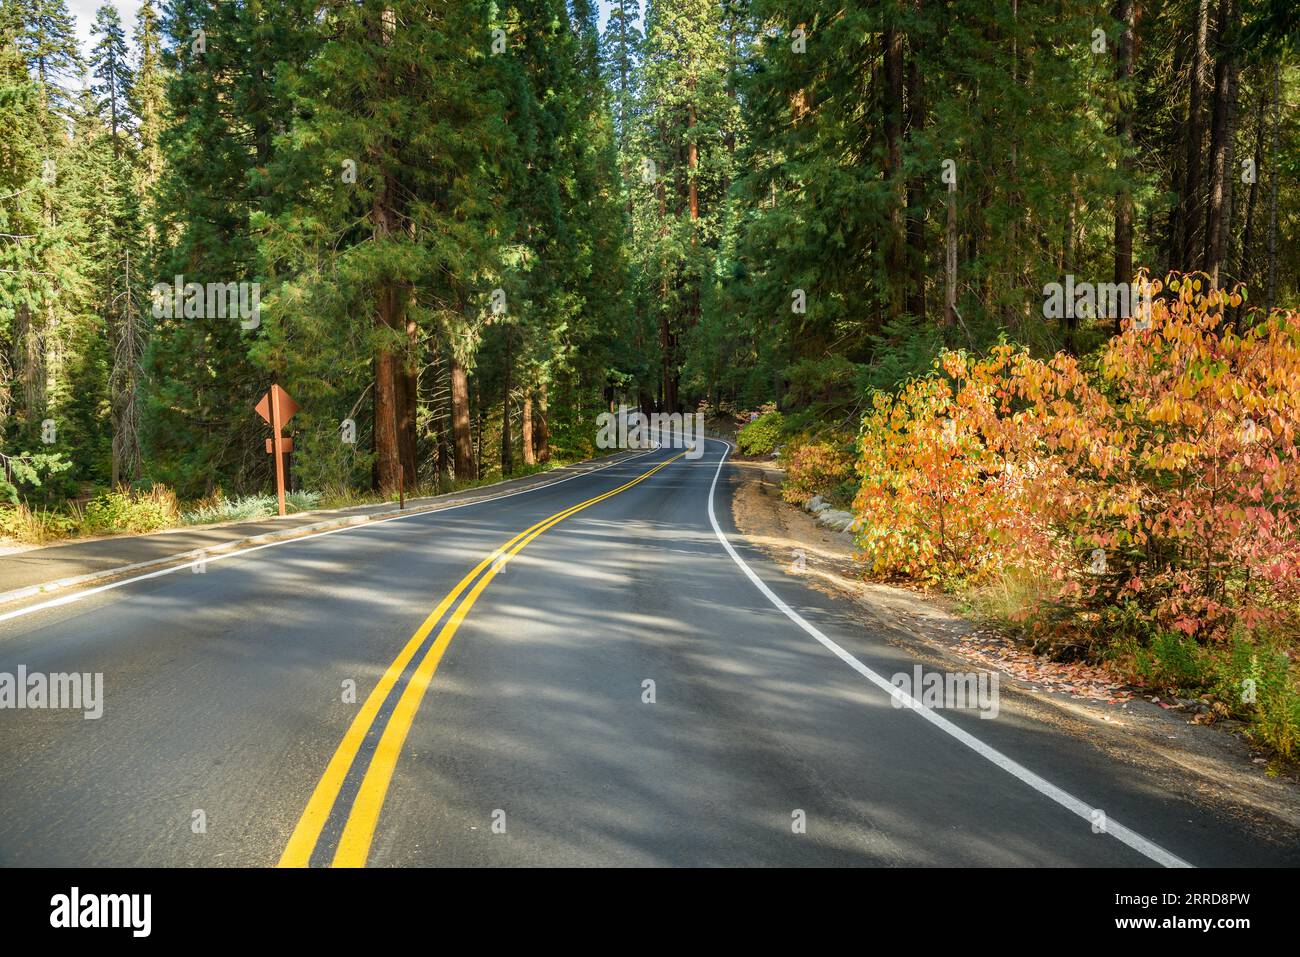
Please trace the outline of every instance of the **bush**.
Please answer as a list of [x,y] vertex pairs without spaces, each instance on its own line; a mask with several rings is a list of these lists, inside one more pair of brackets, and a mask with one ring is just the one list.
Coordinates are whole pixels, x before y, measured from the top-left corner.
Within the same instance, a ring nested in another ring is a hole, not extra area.
[[20,503],[9,507],[0,506],[0,536],[12,538],[24,544],[42,545],[59,540],[68,536],[74,527],[74,520],[45,508],[34,511],[25,504]]
[[1272,750],[1284,758],[1294,758],[1300,745],[1300,699],[1289,656],[1276,646],[1276,640],[1251,640],[1238,638],[1233,644],[1228,665],[1223,669],[1218,690],[1220,699],[1228,703],[1234,713],[1239,713],[1249,721],[1249,735],[1260,745]]
[[101,493],[87,504],[78,523],[78,532],[82,534],[143,533],[176,525],[178,510],[174,493],[164,486],[156,486],[149,490],[141,491],[122,488]]
[[1023,621],[1036,643],[1068,643],[1092,655],[1117,652],[1146,682],[1173,689],[1210,688],[1242,677],[1246,664],[1225,665],[1226,650],[1234,641],[1257,672],[1258,700],[1249,707],[1219,702],[1251,720],[1252,733],[1282,754],[1292,754],[1300,741],[1300,692],[1280,650],[1300,643],[1300,311],[1249,314],[1244,332],[1225,321],[1225,311],[1242,305],[1243,291],[1208,289],[1202,277],[1170,274],[1167,294],[1154,301],[1147,329],[1130,323],[1089,363],[1061,354],[1043,361],[1007,344],[978,357],[944,351],[928,376],[911,380],[894,393],[875,392],[859,437],[858,543],[869,572],[980,592],[1010,579],[1043,582],[1043,588],[1003,596],[1025,601]]
[[1176,631],[1203,641],[1223,640],[1239,625],[1295,628],[1300,603],[1300,465],[1300,312],[1274,312],[1243,333],[1221,328],[1224,308],[1241,303],[1238,291],[1202,290],[1200,278],[1170,276],[1175,297],[1155,300],[1149,327],[1113,337],[1093,367],[1061,353],[1045,362],[1004,344],[981,359],[944,351],[930,376],[910,382],[896,394],[877,393],[861,430],[858,468],[864,479],[854,505],[860,519],[862,552],[874,573],[976,585],[1012,566],[1046,572],[1056,585],[1042,600],[1080,611],[1079,622],[1105,623],[1116,607],[1138,608],[1141,633]]
[[1184,634],[1173,631],[1158,631],[1150,636],[1148,647],[1136,647],[1135,652],[1136,673],[1150,686],[1168,689],[1172,692],[1186,696],[1204,685],[1212,665],[1198,643]]
[[1290,660],[1277,636],[1265,631],[1250,633],[1240,627],[1229,644],[1205,645],[1178,631],[1152,633],[1145,641],[1128,638],[1118,644],[1112,655],[1120,664],[1127,663],[1144,685],[1166,696],[1199,697],[1210,704],[1210,720],[1230,716],[1246,721],[1248,734],[1254,742],[1284,758],[1294,758],[1300,748],[1300,696]]
[[[278,498],[273,495],[251,495],[227,500],[219,492],[180,517],[185,524],[194,525],[246,520],[278,516]],[[318,493],[302,492],[291,492],[286,494],[286,512],[306,511],[317,507],[321,497]]]
[[737,443],[740,453],[747,455],[767,455],[774,451],[780,438],[784,422],[781,412],[772,411],[762,415],[739,430],[737,437]]
[[801,504],[816,495],[820,495],[838,505],[847,505],[852,501],[856,487],[855,462],[851,442],[811,438],[802,436],[788,441],[782,448],[781,459],[786,475],[781,494],[784,500],[796,504]]

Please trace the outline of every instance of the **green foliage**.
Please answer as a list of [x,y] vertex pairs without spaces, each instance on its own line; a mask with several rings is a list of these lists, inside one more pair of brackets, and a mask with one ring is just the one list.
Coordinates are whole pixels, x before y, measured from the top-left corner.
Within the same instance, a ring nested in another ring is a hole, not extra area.
[[45,500],[51,497],[51,481],[69,471],[74,464],[61,453],[26,453],[9,456],[0,453],[0,457],[8,473],[9,479],[0,471],[0,499],[16,506],[21,498],[32,497]]
[[643,59],[637,76],[636,123],[623,132],[619,165],[628,195],[631,232],[630,255],[638,320],[633,342],[653,358],[641,372],[642,405],[653,392],[662,392],[660,404],[670,412],[681,409],[684,388],[699,389],[712,401],[732,348],[746,348],[743,341],[717,351],[709,344],[726,333],[722,319],[702,320],[704,302],[713,294],[716,255],[727,244],[730,228],[728,195],[736,174],[735,145],[742,136],[740,111],[732,84],[739,46],[749,29],[735,7],[704,0],[652,0],[647,4]]
[[1250,632],[1240,628],[1227,647],[1202,645],[1186,635],[1168,631],[1156,631],[1142,639],[1130,641],[1119,649],[1116,657],[1131,656],[1135,672],[1146,685],[1164,694],[1198,698],[1211,703],[1209,714],[1214,717],[1232,716],[1247,722],[1250,736],[1258,744],[1286,760],[1300,755],[1300,688],[1290,656],[1275,636],[1266,631]]
[[782,374],[789,384],[784,400],[789,407],[810,410],[817,418],[830,419],[842,416],[860,406],[862,368],[839,353],[825,356],[801,358],[785,368]]
[[879,332],[872,335],[869,342],[872,359],[860,381],[863,395],[879,390],[892,391],[908,380],[926,373],[944,344],[942,332],[936,325],[909,314],[903,314],[895,318],[886,320]]
[[148,490],[136,490],[121,488],[100,493],[87,503],[77,530],[79,534],[146,533],[175,525],[178,518],[178,511],[175,497],[171,490],[158,486]]
[[[183,524],[198,525],[272,517],[278,514],[278,498],[274,495],[250,495],[229,499],[218,496],[182,514],[179,519]],[[317,507],[322,497],[319,493],[299,492],[286,493],[286,512],[310,510]]]
[[1285,758],[1294,758],[1300,751],[1300,693],[1296,688],[1296,679],[1288,667],[1290,659],[1274,652],[1263,667],[1256,665],[1256,673],[1260,675],[1258,697],[1251,715],[1251,731],[1259,742]]
[[1204,685],[1210,665],[1207,656],[1195,639],[1175,631],[1157,630],[1149,637],[1149,646],[1138,648],[1135,653],[1135,670],[1144,681],[1152,686],[1171,689],[1186,696]]
[[737,436],[737,443],[740,453],[748,455],[767,455],[774,451],[782,435],[785,417],[779,412],[773,411],[761,415],[740,429]]

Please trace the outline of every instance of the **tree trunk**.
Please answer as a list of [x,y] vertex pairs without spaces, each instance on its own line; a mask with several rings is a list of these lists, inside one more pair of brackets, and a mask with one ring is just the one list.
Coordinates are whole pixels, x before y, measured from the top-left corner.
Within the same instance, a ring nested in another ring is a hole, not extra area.
[[[1179,267],[1181,261],[1184,231],[1183,221],[1187,154],[1185,146],[1188,135],[1187,120],[1186,116],[1179,116],[1174,137],[1181,148],[1171,145],[1170,151],[1171,157],[1171,191],[1175,199],[1170,205],[1160,265],[1162,274]],[[1173,45],[1172,76],[1181,77],[1185,71],[1188,57],[1188,44],[1178,43]]]
[[503,477],[509,477],[513,471],[513,455],[510,416],[510,396],[512,385],[511,331],[507,326],[505,334],[504,357],[502,379],[502,420],[501,443],[501,464]]
[[1236,8],[1235,0],[1221,0],[1219,7],[1216,46],[1215,82],[1211,139],[1208,203],[1206,221],[1203,269],[1210,277],[1211,284],[1217,286],[1224,255],[1231,209],[1231,172],[1228,167],[1232,159],[1232,152],[1235,74],[1235,52],[1230,48],[1235,30]]
[[434,375],[435,385],[433,397],[434,419],[437,433],[436,464],[439,488],[445,490],[451,486],[453,468],[450,435],[451,428],[449,368],[446,359],[446,354],[443,346],[439,344],[434,348]]
[[[1121,24],[1116,50],[1116,80],[1119,91],[1116,119],[1116,131],[1120,153],[1118,173],[1120,185],[1115,197],[1114,249],[1114,283],[1119,284],[1131,283],[1134,279],[1133,260],[1133,202],[1131,193],[1133,122],[1130,84],[1132,80],[1134,63],[1134,0],[1117,0],[1112,14]],[[1122,317],[1117,313],[1114,319],[1114,334],[1120,334]]]
[[[923,179],[919,172],[908,180],[906,200],[908,209],[907,222],[908,270],[909,270],[907,312],[924,322],[926,315],[926,261],[924,211],[925,196]],[[925,113],[923,97],[923,79],[919,64],[918,39],[913,33],[909,38],[909,58],[907,68],[907,122],[909,139],[914,138],[924,129]],[[921,13],[923,0],[914,0],[914,7],[918,15]]]
[[458,482],[470,481],[476,477],[474,469],[473,449],[470,428],[470,417],[468,383],[466,371],[463,365],[453,356],[451,363],[451,383],[452,429],[454,445],[454,465],[455,477]]
[[945,303],[944,324],[949,325],[956,323],[957,250],[956,207],[955,190],[950,188],[947,198],[946,249],[945,272]]
[[1280,60],[1275,60],[1274,65],[1272,127],[1269,165],[1270,175],[1270,206],[1269,229],[1267,245],[1267,287],[1265,303],[1265,311],[1270,313],[1276,302],[1277,276],[1278,165],[1279,161],[1278,144],[1280,117],[1280,77],[1281,67]]
[[536,414],[534,424],[534,449],[537,463],[544,463],[550,460],[549,431],[547,416],[548,404],[547,384],[543,381],[538,388]]
[[671,332],[667,312],[663,311],[661,315],[661,343],[663,358],[662,404],[663,410],[670,413],[677,410],[676,378],[675,369],[676,361],[675,357],[674,338]]
[[398,475],[401,468],[400,457],[397,446],[397,426],[395,413],[397,402],[395,391],[395,363],[391,350],[381,349],[376,352],[374,363],[375,386],[373,400],[374,433],[373,438],[376,457],[376,481],[379,491],[386,493],[395,492],[398,487]]
[[[1065,277],[1073,273],[1075,266],[1074,238],[1075,230],[1075,193],[1072,180],[1071,187],[1067,201],[1068,205],[1062,239],[1061,278],[1063,283]],[[1061,318],[1065,352],[1070,355],[1077,355],[1076,333],[1077,329],[1077,318],[1075,314],[1073,302],[1065,302]]]
[[474,474],[476,478],[483,476],[484,472],[483,456],[484,452],[484,432],[483,407],[480,383],[476,382],[472,394],[472,399],[474,426],[474,438],[472,444],[474,456]]
[[[398,290],[391,279],[381,279],[376,290],[376,307],[374,323],[380,334],[380,343],[374,359],[374,448],[376,456],[376,478],[379,491],[384,494],[397,492],[402,463],[399,445],[399,407],[402,398],[398,392],[399,363],[393,349],[391,331],[401,328]],[[372,234],[375,241],[382,244],[392,236],[397,224],[396,198],[397,192],[393,175],[385,170],[372,200],[371,217]],[[385,143],[375,143],[370,150],[382,171]],[[380,42],[384,42],[381,19],[372,26]]]
[[1255,222],[1260,190],[1259,176],[1264,164],[1264,153],[1266,121],[1266,109],[1268,101],[1268,94],[1261,83],[1261,87],[1255,119],[1255,137],[1252,155],[1255,173],[1255,182],[1250,184],[1247,196],[1243,238],[1236,279],[1247,283],[1248,290],[1254,285],[1252,281],[1253,275],[1251,265],[1255,232]]
[[417,483],[417,414],[419,392],[418,361],[418,330],[415,322],[408,319],[405,324],[410,352],[398,371],[401,401],[398,424],[399,453],[401,457],[406,491],[413,491]]
[[1195,269],[1201,258],[1202,242],[1201,229],[1202,221],[1201,198],[1203,190],[1202,157],[1202,146],[1204,138],[1204,76],[1208,57],[1207,44],[1209,9],[1209,0],[1199,0],[1195,30],[1191,71],[1187,128],[1187,159],[1184,192],[1182,198],[1184,234],[1181,245],[1181,268],[1189,271]]
[[522,434],[521,439],[523,460],[526,467],[536,465],[536,455],[534,447],[534,437],[532,413],[533,407],[533,399],[531,390],[527,390],[524,396],[521,415],[522,420],[521,425]]
[[[688,203],[691,222],[697,221],[699,217],[698,190],[697,186],[696,175],[698,164],[698,147],[693,135],[688,145]],[[694,105],[689,108],[688,123],[688,129],[693,130],[696,125],[696,113]]]
[[[661,254],[660,265],[661,278],[660,321],[661,370],[659,387],[661,408],[667,408],[669,399],[671,370],[676,362],[672,350],[672,338],[668,313],[669,287],[668,264]],[[668,230],[666,211],[666,191],[661,178],[657,183],[658,210],[660,222],[660,237],[666,237]]]
[[[398,476],[402,466],[399,444],[399,409],[402,397],[398,394],[399,362],[390,345],[386,342],[377,349],[374,362],[375,385],[374,394],[374,445],[376,456],[378,489],[384,493],[396,492],[398,488]],[[375,326],[385,333],[392,329],[397,315],[397,291],[391,282],[384,281],[379,286]],[[379,208],[384,199],[382,190],[376,199],[376,224],[380,231],[384,230],[386,211]]]
[[[902,312],[907,271],[905,261],[906,251],[903,219],[906,202],[901,176],[904,73],[903,55],[904,35],[891,21],[882,34],[883,74],[883,110],[885,145],[885,179],[891,194],[889,206],[889,233],[887,238],[886,261],[888,280],[888,314],[892,319]],[[897,16],[897,9],[890,5],[890,20]]]

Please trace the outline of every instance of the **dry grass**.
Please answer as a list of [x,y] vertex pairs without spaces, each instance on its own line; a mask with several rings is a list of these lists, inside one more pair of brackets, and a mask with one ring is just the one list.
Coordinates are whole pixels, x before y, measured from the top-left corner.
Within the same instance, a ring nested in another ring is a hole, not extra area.
[[0,510],[0,534],[24,544],[33,545],[45,545],[64,539],[70,535],[74,527],[74,519],[45,508],[33,510],[23,503],[13,506],[7,506]]

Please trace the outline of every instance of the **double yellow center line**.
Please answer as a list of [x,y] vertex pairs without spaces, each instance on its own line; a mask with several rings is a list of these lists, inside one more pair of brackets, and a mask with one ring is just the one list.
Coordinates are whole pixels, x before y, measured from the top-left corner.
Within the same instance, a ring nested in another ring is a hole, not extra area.
[[279,867],[307,867],[350,771],[385,701],[409,664],[448,609],[469,589],[467,594],[444,624],[409,680],[383,730],[351,808],[332,862],[335,867],[364,867],[396,763],[417,712],[440,661],[460,625],[486,587],[510,559],[543,532],[576,513],[631,488],[683,456],[681,452],[623,485],[554,514],[513,537],[490,553],[448,593],[415,632],[367,698],[327,766],[293,832],[279,862]]

